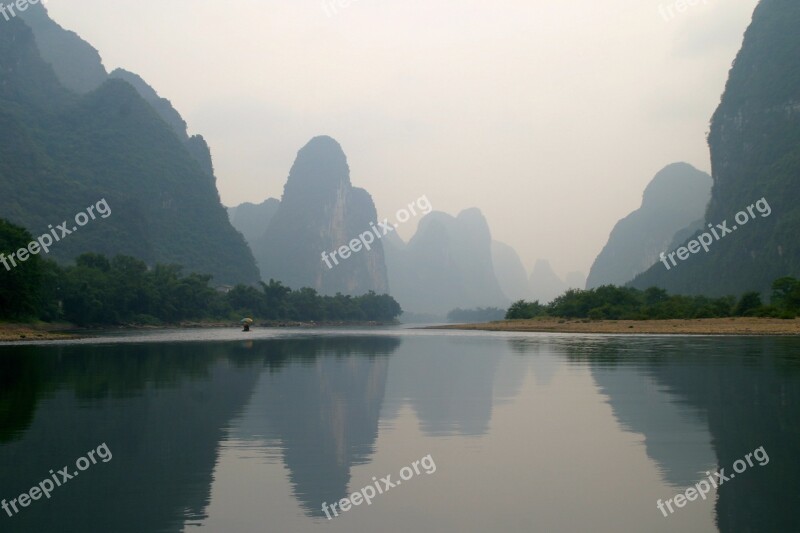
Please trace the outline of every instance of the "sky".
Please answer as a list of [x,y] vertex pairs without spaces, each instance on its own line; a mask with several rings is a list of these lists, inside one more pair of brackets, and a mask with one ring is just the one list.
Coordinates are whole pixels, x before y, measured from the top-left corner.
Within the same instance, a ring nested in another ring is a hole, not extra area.
[[[53,19],[97,48],[108,71],[121,67],[139,74],[182,114],[192,134],[203,134],[211,147],[221,199],[228,206],[280,196],[297,151],[314,136],[327,134],[339,141],[348,157],[353,184],[372,193],[380,216],[394,220],[395,212],[424,195],[435,209],[454,215],[472,206],[482,209],[495,239],[515,247],[529,271],[538,258],[548,259],[560,276],[572,270],[587,273],[616,222],[640,206],[643,189],[662,167],[681,160],[710,173],[707,127],[758,0],[674,0],[228,0],[49,0],[46,5]],[[413,234],[418,218],[398,227],[406,241]]]

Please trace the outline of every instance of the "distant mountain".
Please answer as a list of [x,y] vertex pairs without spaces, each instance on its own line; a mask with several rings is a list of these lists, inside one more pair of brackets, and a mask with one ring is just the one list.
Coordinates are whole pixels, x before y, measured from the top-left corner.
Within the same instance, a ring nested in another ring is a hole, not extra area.
[[[637,287],[656,285],[674,292],[717,296],[753,290],[768,293],[772,280],[786,275],[800,276],[800,242],[797,237],[800,232],[800,59],[800,4],[795,0],[762,0],[755,10],[751,24],[745,33],[743,45],[735,60],[720,104],[712,118],[709,137],[714,185],[704,222],[716,225],[725,221],[732,232],[713,242],[708,252],[702,250],[667,270],[663,264],[656,264],[631,284]],[[754,208],[762,198],[767,204]]]
[[712,181],[710,176],[686,163],[674,163],[659,171],[645,189],[641,207],[618,222],[612,231],[607,243],[592,265],[586,284],[587,289],[611,284],[621,286],[659,261],[659,253],[668,252],[675,235],[697,219],[702,219],[710,197]]
[[264,280],[275,278],[294,288],[312,287],[322,294],[341,294],[360,295],[372,290],[378,293],[387,293],[389,289],[382,240],[375,238],[370,250],[361,249],[344,259],[329,260],[330,268],[323,260],[323,252],[328,254],[346,245],[363,233],[371,231],[378,218],[372,198],[365,190],[352,186],[346,157],[340,145],[330,137],[320,136],[314,138],[299,151],[284,188],[283,196],[262,237],[256,239],[253,249]]
[[280,205],[280,199],[269,198],[260,204],[244,203],[234,207],[228,208],[228,214],[232,224],[238,231],[244,235],[245,239],[252,248],[260,239],[265,233],[268,226]]
[[[179,263],[189,271],[213,274],[216,283],[256,282],[259,275],[253,258],[242,237],[231,226],[211,176],[201,167],[181,140],[128,83],[114,79],[103,82],[97,89],[80,96],[63,88],[52,67],[41,58],[34,35],[22,19],[16,18],[4,23],[0,38],[0,69],[3,73],[0,96],[0,215],[38,235],[66,219],[70,228],[73,216],[105,197],[112,214],[106,219],[96,219],[52,247],[50,257],[64,261],[88,251],[110,255],[125,254],[135,256],[149,263]],[[69,36],[69,42],[76,43],[77,36]]]
[[76,93],[84,94],[99,88],[107,79],[107,73],[98,51],[82,39],[74,32],[66,30],[50,18],[44,6],[40,3],[34,4],[30,3],[27,9],[19,12],[19,16],[33,31],[38,49],[42,59],[52,67],[61,84],[66,88]]
[[467,309],[478,307],[506,307],[510,301],[503,293],[495,275],[492,257],[492,241],[488,224],[479,210],[474,208],[462,211],[456,218],[441,212],[431,212],[420,220],[417,232],[407,245],[395,237],[385,240],[388,270],[392,294],[405,311],[443,316],[449,311],[456,308]]
[[540,259],[536,263],[531,273],[529,281],[533,300],[537,300],[543,304],[550,302],[556,297],[564,293],[567,289],[567,285],[553,270],[548,260],[544,259]]
[[587,277],[583,272],[577,271],[573,271],[567,273],[565,277],[565,283],[569,289],[584,289],[586,285]]
[[516,301],[522,299],[529,299],[531,295],[530,287],[526,270],[516,251],[510,246],[498,241],[492,241],[492,257],[495,274],[498,282],[505,296],[511,301]]

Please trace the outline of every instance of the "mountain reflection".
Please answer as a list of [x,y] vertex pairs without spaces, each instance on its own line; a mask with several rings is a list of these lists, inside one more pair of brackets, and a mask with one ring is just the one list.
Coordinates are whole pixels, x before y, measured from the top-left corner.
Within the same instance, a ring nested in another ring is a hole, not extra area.
[[469,436],[482,436],[488,432],[494,404],[517,396],[526,374],[517,367],[528,363],[506,361],[506,351],[497,351],[497,341],[493,339],[433,337],[405,339],[397,354],[392,359],[384,418],[388,420],[393,420],[404,405],[408,405],[414,410],[424,434],[434,436],[464,435]]
[[323,516],[320,503],[337,501],[347,496],[351,467],[370,461],[378,433],[378,422],[385,391],[390,355],[400,344],[399,339],[388,337],[348,337],[344,338],[315,338],[263,343],[261,349],[271,371],[262,377],[247,410],[232,432],[232,437],[242,440],[263,439],[275,443],[281,450],[295,496],[308,515]]
[[[2,389],[2,406],[26,409],[26,415],[2,418],[5,443],[0,446],[0,497],[11,500],[49,476],[47,471],[69,465],[73,471],[76,459],[105,442],[114,456],[109,463],[99,463],[55,491],[50,499],[36,500],[14,517],[2,516],[3,531],[62,532],[113,531],[117,532],[180,531],[186,519],[201,519],[209,500],[209,490],[219,442],[224,436],[228,422],[248,400],[258,375],[255,371],[231,364],[223,344],[147,345],[38,347],[4,348],[0,354],[0,369],[4,382],[14,380],[12,387]],[[21,394],[21,390],[34,391],[35,400]]]
[[[796,422],[800,416],[800,392],[796,338],[714,338],[677,339],[605,339],[570,343],[566,351],[571,359],[590,362],[594,378],[608,398],[616,416],[624,428],[644,435],[649,456],[659,464],[667,481],[676,487],[676,493],[701,479],[706,471],[722,467],[730,474],[734,462],[763,445],[771,460],[768,466],[749,468],[746,472],[720,487],[716,504],[717,525],[721,532],[800,531],[800,517],[795,510],[800,494],[796,480],[800,471],[797,454],[800,450],[800,431]],[[714,456],[708,458],[705,448],[713,450]],[[631,374],[639,374],[638,379],[632,379]]]
[[[368,459],[375,441],[388,364],[387,357],[400,343],[394,338],[361,337],[333,339],[316,338],[229,343],[158,344],[42,347],[5,347],[0,350],[0,498],[12,499],[48,477],[48,470],[74,465],[75,460],[105,441],[113,455],[112,461],[91,466],[82,476],[55,491],[51,499],[36,501],[13,517],[0,516],[4,531],[55,531],[176,532],[204,518],[221,442],[229,438],[232,420],[239,417],[252,398],[264,409],[249,421],[261,421],[264,433],[284,442],[285,457],[298,497],[318,506],[318,495],[335,497],[346,492],[350,466]],[[315,465],[308,457],[319,457]],[[259,391],[253,396],[262,375]]]

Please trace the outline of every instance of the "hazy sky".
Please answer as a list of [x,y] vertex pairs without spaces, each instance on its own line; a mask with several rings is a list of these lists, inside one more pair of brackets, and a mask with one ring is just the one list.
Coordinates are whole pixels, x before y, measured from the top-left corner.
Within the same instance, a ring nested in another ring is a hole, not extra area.
[[[314,135],[329,134],[341,142],[350,162],[352,182],[373,194],[380,216],[392,219],[399,208],[425,194],[436,209],[453,214],[475,205],[484,212],[495,238],[516,247],[529,270],[537,258],[549,258],[558,273],[589,269],[617,220],[639,206],[643,189],[657,171],[674,161],[685,161],[710,172],[705,133],[757,0],[703,0],[679,14],[668,0],[332,0],[148,0],[49,0],[47,5],[54,19],[97,47],[109,71],[120,66],[139,74],[182,113],[192,133],[202,133],[211,146],[222,201],[227,205],[279,196],[297,151]],[[406,239],[414,232],[416,219],[399,228]]]

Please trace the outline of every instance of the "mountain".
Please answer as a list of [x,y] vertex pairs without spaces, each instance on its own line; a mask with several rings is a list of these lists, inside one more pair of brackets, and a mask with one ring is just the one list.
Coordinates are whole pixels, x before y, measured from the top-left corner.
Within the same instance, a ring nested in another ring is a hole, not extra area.
[[537,300],[543,304],[550,302],[556,297],[564,293],[568,288],[566,284],[553,270],[548,260],[544,259],[540,259],[535,264],[530,276],[529,282],[533,300]]
[[441,212],[432,211],[421,219],[416,233],[406,246],[398,237],[385,240],[388,272],[393,295],[405,311],[443,316],[455,307],[465,309],[491,306],[506,307],[510,301],[503,293],[495,275],[492,257],[492,240],[488,225],[480,210],[473,208],[462,211],[456,218]]
[[66,220],[66,229],[74,228],[73,217],[104,198],[112,213],[106,218],[98,217],[52,246],[50,256],[63,262],[89,251],[108,255],[129,254],[150,263],[179,263],[189,271],[212,274],[216,283],[254,283],[259,279],[255,262],[241,235],[234,230],[220,201],[214,180],[199,164],[181,140],[129,83],[116,79],[105,80],[97,89],[81,95],[68,90],[61,84],[52,66],[43,60],[31,29],[19,17],[4,23],[0,38],[0,69],[3,73],[0,95],[0,215],[38,236]]
[[565,283],[569,289],[584,289],[586,285],[587,277],[583,272],[577,271],[573,271],[567,273],[565,277]]
[[188,136],[186,123],[168,99],[162,98],[137,74],[121,69],[117,69],[108,74],[96,49],[82,39],[75,33],[64,29],[50,18],[45,7],[37,3],[21,13],[21,17],[32,30],[38,48],[42,57],[53,69],[60,83],[69,90],[81,94],[85,94],[97,89],[110,78],[124,80],[134,87],[185,144],[192,155],[209,175],[213,176],[213,170],[210,149],[201,135]]
[[269,198],[260,204],[244,203],[234,207],[228,208],[228,214],[232,224],[245,238],[251,249],[264,234],[270,222],[277,211],[280,204],[279,199]]
[[33,31],[38,49],[43,60],[52,67],[61,84],[70,91],[81,94],[85,94],[100,87],[107,80],[107,73],[98,51],[82,39],[74,32],[66,30],[50,18],[45,7],[41,3],[34,4],[30,3],[27,9],[19,12],[19,16]]
[[121,69],[116,69],[108,77],[112,79],[122,79],[134,87],[141,97],[145,99],[162,119],[173,131],[184,144],[189,152],[207,175],[214,177],[213,165],[210,150],[204,138],[200,135],[189,136],[186,123],[168,99],[163,98],[137,74]]
[[[341,294],[358,295],[371,291],[387,293],[389,289],[382,242],[374,236],[369,250],[364,247],[357,251],[347,253],[344,259],[337,251],[361,235],[374,235],[372,228],[378,219],[372,198],[365,190],[352,186],[346,157],[339,143],[326,135],[314,138],[300,150],[289,174],[280,203],[264,233],[253,245],[253,251],[259,265],[263,280],[278,279],[293,288],[312,287],[322,294]],[[328,254],[328,263],[324,262],[323,253]],[[332,257],[335,250],[338,256]]]
[[498,241],[492,241],[492,258],[495,274],[502,291],[507,298],[511,301],[530,298],[531,293],[526,270],[516,251],[510,246]]
[[719,223],[731,231],[718,239],[712,237],[709,250],[694,254],[667,270],[663,263],[656,264],[632,283],[636,288],[657,285],[673,292],[719,296],[753,290],[767,293],[774,279],[787,275],[800,277],[800,243],[797,238],[800,228],[800,60],[800,3],[794,0],[762,0],[757,6],[740,50],[732,66],[722,99],[712,118],[709,139],[714,184],[705,219],[716,230]]
[[659,171],[644,190],[641,207],[618,222],[610,234],[609,240],[592,265],[586,284],[587,290],[604,285],[623,285],[659,261],[659,253],[671,251],[669,247],[675,235],[692,222],[703,218],[710,196],[712,181],[710,176],[686,163],[674,163]]

